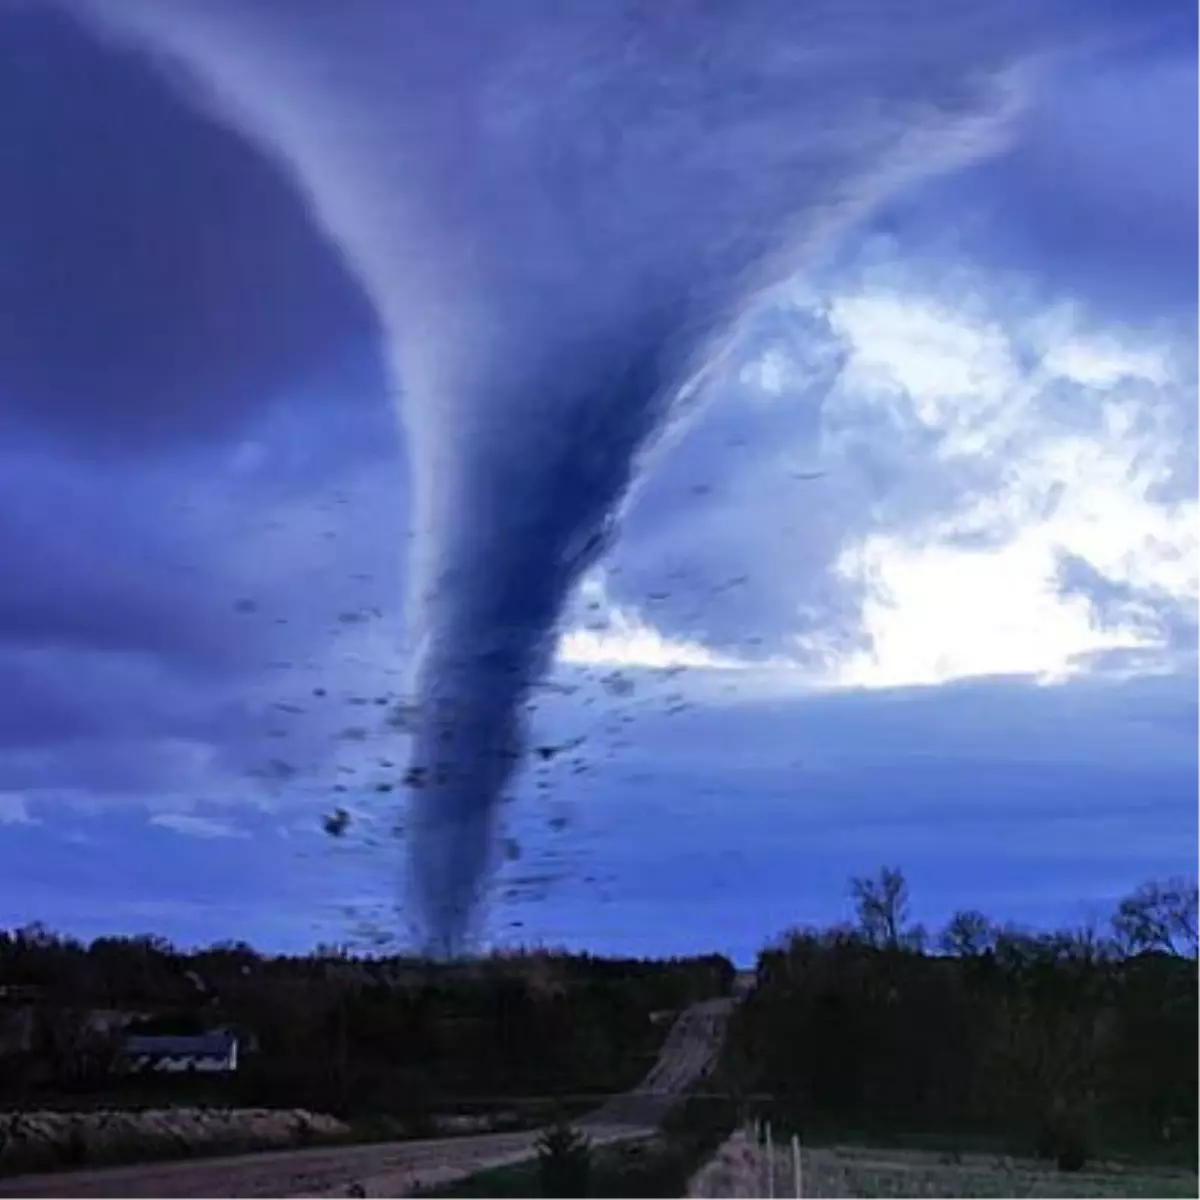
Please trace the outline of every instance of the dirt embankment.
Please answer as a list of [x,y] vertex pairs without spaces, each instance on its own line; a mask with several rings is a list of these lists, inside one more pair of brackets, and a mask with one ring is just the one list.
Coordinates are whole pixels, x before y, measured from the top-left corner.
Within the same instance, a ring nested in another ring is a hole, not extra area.
[[687,1194],[688,1198],[733,1198],[754,1197],[760,1194],[763,1174],[760,1151],[747,1130],[739,1128],[722,1144],[714,1155],[693,1177],[688,1185]]
[[30,1112],[0,1113],[0,1172],[5,1174],[54,1167],[175,1157],[197,1154],[277,1148],[331,1141],[350,1135],[349,1127],[331,1116],[302,1110],[207,1108],[178,1107],[143,1111],[101,1110],[82,1112]]

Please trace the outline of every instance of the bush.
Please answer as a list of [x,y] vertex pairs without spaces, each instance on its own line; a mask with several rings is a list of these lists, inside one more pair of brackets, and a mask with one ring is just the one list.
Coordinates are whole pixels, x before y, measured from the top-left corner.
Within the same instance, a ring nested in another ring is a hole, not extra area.
[[1079,1114],[1059,1113],[1045,1119],[1039,1128],[1034,1149],[1038,1158],[1055,1162],[1059,1170],[1065,1172],[1080,1172],[1089,1160],[1090,1140],[1085,1120]]
[[546,1131],[537,1142],[540,1189],[542,1197],[568,1198],[587,1197],[590,1191],[591,1173],[591,1153],[588,1138],[561,1120]]
[[1069,1135],[1060,1145],[1056,1158],[1056,1163],[1059,1170],[1065,1172],[1077,1172],[1083,1169],[1087,1161],[1087,1148],[1084,1140],[1073,1135]]

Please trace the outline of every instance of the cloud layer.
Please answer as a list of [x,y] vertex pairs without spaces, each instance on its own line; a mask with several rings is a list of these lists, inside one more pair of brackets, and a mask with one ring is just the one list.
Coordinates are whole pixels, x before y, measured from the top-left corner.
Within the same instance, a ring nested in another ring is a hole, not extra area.
[[[507,782],[496,920],[617,941],[630,930],[608,912],[651,912],[689,938],[676,896],[699,888],[705,839],[736,843],[740,826],[762,870],[712,874],[745,896],[739,927],[752,942],[787,908],[784,885],[757,916],[752,881],[807,871],[813,903],[887,844],[908,809],[915,829],[953,830],[965,862],[977,843],[951,797],[986,792],[1013,852],[965,874],[1001,891],[1118,890],[1195,835],[1189,766],[1155,774],[1194,737],[1195,546],[1194,278],[1173,213],[1195,207],[1187,118],[1142,137],[1127,121],[1129,87],[1167,116],[1195,68],[1157,50],[1055,69],[1000,157],[940,181],[911,184],[757,310],[704,377],[708,406],[638,483],[617,546],[569,600],[551,688],[524,697],[520,719],[532,721],[532,768]],[[556,258],[567,229],[547,228],[539,259],[547,291],[517,304],[520,258],[544,223],[463,208],[513,235],[473,265],[448,257],[447,309],[421,302],[440,286],[416,253],[405,288],[427,359],[378,345],[377,285],[327,234],[342,198],[296,188],[295,165],[242,140],[224,108],[122,43],[99,42],[38,6],[2,27],[8,140],[26,164],[0,196],[0,216],[30,251],[6,258],[0,384],[3,581],[0,585],[0,814],[14,846],[5,868],[21,916],[65,913],[72,881],[90,881],[82,909],[194,931],[233,919],[225,894],[294,914],[382,897],[392,933],[395,854],[386,854],[414,710],[405,704],[414,666],[401,597],[422,587],[403,557],[412,496],[428,485],[397,461],[383,354],[425,390],[454,384],[459,401],[407,412],[444,457],[410,448],[454,488],[423,501],[450,540],[424,539],[417,571],[433,572],[431,545],[514,587],[478,590],[469,571],[437,591],[435,611],[480,650],[482,622],[544,632],[570,572],[525,595],[522,579],[595,498],[569,451],[611,431],[548,420],[582,403],[599,362],[620,361],[625,327],[603,317],[647,256],[615,254],[634,234],[623,218]],[[1096,795],[1096,805],[1072,813],[1079,861],[1049,866],[1016,836],[1042,809],[1005,816],[1003,793]],[[860,771],[845,750],[875,743],[893,705],[914,715],[885,763]],[[672,209],[661,172],[612,181],[636,193],[632,219]],[[352,811],[351,831],[318,866],[303,863],[332,804]],[[953,894],[954,847],[923,850],[906,840],[939,896]],[[602,332],[535,361],[534,350],[585,319]],[[451,693],[496,669],[471,657],[440,677]],[[527,60],[490,98],[542,84]],[[641,850],[653,845],[660,893],[637,884]],[[465,293],[514,300],[497,326]],[[526,115],[502,109],[509,150],[527,137]],[[203,283],[191,291],[162,285],[157,260]],[[548,212],[574,178],[563,164],[545,182]],[[605,91],[600,80],[563,115],[564,128]],[[1047,755],[1064,739],[1074,749],[1048,782]],[[596,190],[576,210],[597,217],[611,191]],[[405,245],[380,242],[379,270],[388,269]],[[120,875],[83,865],[85,852],[122,865]],[[917,803],[924,786],[946,801],[934,816]],[[1001,769],[1010,753],[1031,758],[1015,775]],[[596,889],[633,907],[596,908]],[[1120,865],[1140,821],[1139,858]],[[654,321],[637,351],[653,363]],[[1077,167],[1048,188],[1064,153]],[[912,705],[912,683],[941,703]],[[904,758],[906,738],[935,757]]]
[[765,3],[717,16],[692,7],[684,20],[584,5],[487,14],[476,6],[289,7],[285,20],[267,4],[122,6],[119,19],[198,68],[221,109],[287,164],[376,304],[405,386],[416,530],[408,619],[416,634],[415,689],[421,706],[409,781],[420,784],[411,868],[435,940],[457,946],[468,931],[487,857],[492,812],[521,750],[520,704],[550,655],[556,621],[572,587],[605,547],[608,528],[637,470],[636,459],[753,292],[803,262],[817,243],[903,184],[995,149],[1028,81],[1017,69],[1068,33],[1025,7],[879,5],[869,13]]

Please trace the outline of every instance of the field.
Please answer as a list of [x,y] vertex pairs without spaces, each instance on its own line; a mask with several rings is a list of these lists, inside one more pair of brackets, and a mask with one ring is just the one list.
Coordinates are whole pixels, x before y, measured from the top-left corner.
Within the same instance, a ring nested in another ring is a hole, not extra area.
[[[1187,1196],[1200,1196],[1200,1176],[1179,1171],[1139,1172],[1106,1166],[1065,1175],[1045,1165],[992,1156],[963,1156],[960,1163],[935,1154],[912,1151],[871,1151],[860,1148],[830,1147],[802,1151],[802,1200],[888,1200],[920,1196],[950,1200],[1032,1200],[1042,1197],[1054,1200],[1173,1200]],[[792,1176],[791,1154],[776,1153],[774,1200],[792,1200],[797,1195]],[[767,1198],[766,1179],[758,1182],[757,1194]]]

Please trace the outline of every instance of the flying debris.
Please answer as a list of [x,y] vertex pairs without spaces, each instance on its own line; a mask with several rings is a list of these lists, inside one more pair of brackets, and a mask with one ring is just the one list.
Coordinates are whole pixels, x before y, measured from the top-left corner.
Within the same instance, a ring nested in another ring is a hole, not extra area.
[[538,689],[542,691],[565,696],[570,696],[576,694],[579,690],[577,685],[566,684],[553,680],[545,680],[538,685]]
[[585,743],[587,737],[582,735],[558,745],[543,745],[535,747],[535,752],[543,762],[548,762],[560,753],[577,748]]
[[410,733],[415,730],[420,716],[420,709],[418,705],[406,702],[400,702],[395,705],[387,715],[386,720],[387,725],[398,732],[405,733]]
[[614,671],[600,678],[601,686],[611,695],[618,697],[630,696],[636,689],[634,681],[619,671]]
[[339,807],[322,819],[322,825],[325,833],[333,837],[340,838],[345,834],[349,827],[351,820],[350,814],[346,809]]

